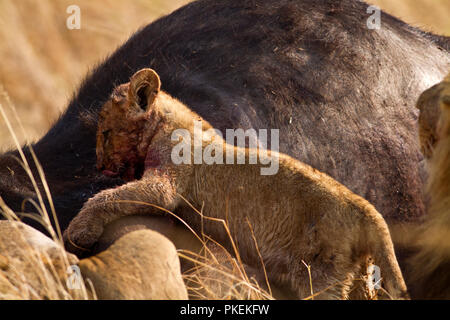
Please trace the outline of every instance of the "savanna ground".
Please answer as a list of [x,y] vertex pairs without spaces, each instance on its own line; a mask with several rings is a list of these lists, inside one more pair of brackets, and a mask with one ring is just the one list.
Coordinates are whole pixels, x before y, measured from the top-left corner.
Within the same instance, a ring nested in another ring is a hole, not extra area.
[[[118,47],[137,29],[189,2],[188,0],[137,0],[129,1],[107,0],[98,1],[84,0],[19,0],[0,0],[0,100],[19,138],[20,143],[38,140],[52,125],[67,105],[86,73]],[[447,15],[450,10],[450,0],[370,0],[369,2],[378,5],[390,13],[413,25],[438,34],[450,35],[450,20]],[[69,15],[66,11],[67,7],[74,4],[81,8],[81,30],[69,30],[66,26],[66,21]],[[0,152],[13,148],[14,144],[4,121],[0,118]],[[247,298],[267,298],[263,292],[253,287],[245,293],[234,293],[234,297]],[[27,134],[22,134],[16,119],[9,107],[15,107]],[[249,279],[234,279],[240,283],[250,283]],[[197,284],[207,288],[202,282]],[[233,273],[225,271],[225,275]]]

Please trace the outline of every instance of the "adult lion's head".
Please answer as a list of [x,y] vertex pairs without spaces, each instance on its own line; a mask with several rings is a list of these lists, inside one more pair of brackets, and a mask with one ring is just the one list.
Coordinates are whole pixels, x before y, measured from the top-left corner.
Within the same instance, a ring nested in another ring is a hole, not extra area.
[[450,277],[448,273],[450,266],[450,74],[444,81],[424,92],[420,98],[417,105],[420,110],[420,136],[422,147],[429,163],[429,176],[427,186],[427,191],[430,201],[426,220],[417,235],[418,251],[411,261],[413,282],[420,288],[420,296],[425,298],[442,299],[450,299]]
[[420,110],[419,121],[419,134],[421,149],[421,151],[428,160],[431,156],[439,138],[438,127],[439,120],[441,117],[441,106],[444,106],[445,102],[449,103],[450,97],[450,73],[444,80],[444,81],[423,92],[419,98],[416,106]]

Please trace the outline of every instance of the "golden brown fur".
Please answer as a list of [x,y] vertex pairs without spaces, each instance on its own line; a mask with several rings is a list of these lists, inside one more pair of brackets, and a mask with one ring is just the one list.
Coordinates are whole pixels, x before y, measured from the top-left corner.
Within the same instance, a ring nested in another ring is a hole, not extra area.
[[444,81],[423,92],[419,98],[416,107],[420,110],[419,119],[419,134],[421,150],[427,159],[431,157],[434,148],[438,139],[437,134],[437,126],[441,111],[440,108],[441,98],[446,95],[444,92],[449,90],[450,82],[450,73],[444,80]]
[[[421,108],[421,117],[428,120],[420,123],[420,132],[429,132],[428,137],[435,137],[434,147],[429,155],[429,177],[427,192],[430,199],[430,205],[426,221],[418,234],[419,253],[411,261],[410,266],[413,271],[414,281],[420,289],[420,296],[424,298],[441,299],[450,299],[450,175],[450,75],[442,82],[423,93],[418,103],[418,108],[426,105],[427,109]],[[428,139],[426,145],[432,145]],[[431,112],[436,112],[437,116],[432,115]]]
[[[372,205],[323,173],[286,155],[273,152],[266,154],[255,149],[243,149],[234,147],[235,155],[240,152],[245,154],[246,164],[235,165],[205,164],[173,164],[170,157],[172,148],[179,142],[170,140],[174,129],[184,128],[193,133],[194,120],[201,120],[199,116],[159,89],[159,78],[153,70],[143,69],[132,77],[130,83],[117,88],[112,97],[103,107],[98,127],[98,169],[109,175],[121,175],[130,182],[120,187],[101,192],[87,202],[65,232],[66,246],[75,252],[80,248],[91,248],[98,240],[106,224],[122,216],[138,214],[162,214],[164,209],[173,211],[197,230],[201,230],[228,247],[232,246],[222,224],[208,219],[203,219],[193,211],[188,202],[201,210],[205,216],[226,220],[242,260],[253,268],[262,268],[252,235],[254,235],[271,282],[293,289],[300,299],[311,294],[309,276],[304,263],[311,265],[312,289],[314,293],[327,289],[319,298],[347,298],[354,278],[368,257],[372,257],[381,269],[384,286],[393,298],[406,297],[406,288],[396,258],[386,223]],[[249,164],[249,157],[256,152],[261,159],[279,157],[279,172],[271,176],[260,175],[261,164]],[[203,119],[203,131],[212,127]],[[224,141],[215,136],[208,144]],[[204,140],[203,150],[208,145]],[[144,205],[142,202],[158,206]]]

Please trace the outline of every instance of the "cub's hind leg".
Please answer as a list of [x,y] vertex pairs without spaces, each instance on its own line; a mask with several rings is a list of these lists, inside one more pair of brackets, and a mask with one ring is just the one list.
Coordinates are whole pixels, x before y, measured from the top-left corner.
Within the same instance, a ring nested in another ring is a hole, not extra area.
[[[383,287],[389,293],[388,297],[396,299],[408,297],[405,284],[395,254],[387,225],[383,218],[369,203],[362,199],[358,199],[346,205],[341,205],[335,210],[322,211],[315,217],[311,227],[305,229],[303,241],[296,241],[297,246],[294,251],[295,257],[291,259],[289,270],[291,286],[296,289],[300,298],[304,298],[313,292],[318,299],[345,299],[349,298],[351,288],[357,278],[365,270],[360,270],[370,256],[375,264],[380,268]],[[310,266],[309,273],[303,262]]]

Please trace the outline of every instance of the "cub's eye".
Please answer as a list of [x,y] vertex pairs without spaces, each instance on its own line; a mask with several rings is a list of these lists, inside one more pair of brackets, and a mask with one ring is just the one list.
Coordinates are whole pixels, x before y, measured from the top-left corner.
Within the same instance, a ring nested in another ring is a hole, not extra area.
[[107,130],[106,130],[102,132],[102,133],[104,137],[105,143],[109,140],[109,136],[110,136],[111,129]]

